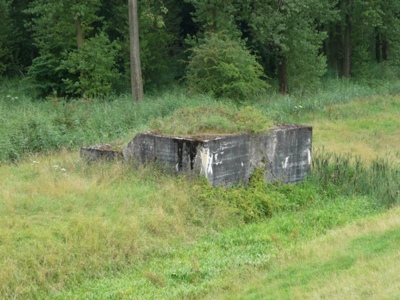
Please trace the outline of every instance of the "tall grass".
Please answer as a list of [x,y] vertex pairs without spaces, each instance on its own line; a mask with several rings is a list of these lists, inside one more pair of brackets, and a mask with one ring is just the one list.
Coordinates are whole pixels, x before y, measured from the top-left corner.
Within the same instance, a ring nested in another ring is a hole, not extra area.
[[[63,148],[74,148],[86,145],[117,142],[126,143],[137,132],[146,129],[150,121],[171,115],[176,109],[204,106],[216,107],[222,103],[229,106],[236,105],[227,99],[216,100],[206,95],[189,95],[183,89],[176,87],[159,94],[148,94],[143,102],[133,103],[129,95],[114,96],[107,99],[81,99],[69,100],[51,97],[45,100],[34,100],[26,93],[26,89],[17,82],[13,81],[1,81],[0,86],[0,121],[2,125],[0,129],[0,162],[9,161],[17,161],[27,154],[52,151]],[[326,81],[324,87],[314,94],[303,96],[283,96],[276,94],[266,94],[261,97],[242,103],[243,106],[253,105],[274,121],[284,123],[299,122],[305,113],[322,111],[328,106],[341,103],[346,103],[355,99],[370,97],[376,94],[392,94],[400,92],[400,85],[398,81],[384,82],[380,85],[370,86],[347,80],[330,80]]]
[[372,198],[378,205],[384,205],[389,208],[400,203],[400,168],[392,165],[389,161],[382,159],[373,160],[368,166],[359,156],[357,156],[320,152],[313,156],[313,172],[312,179],[317,185],[328,193],[339,193],[345,196],[364,195]]
[[86,145],[117,142],[119,140],[127,143],[138,130],[145,130],[150,120],[169,115],[178,108],[204,105],[217,106],[218,102],[210,97],[199,95],[190,98],[179,90],[171,91],[161,96],[156,95],[147,97],[145,101],[134,104],[129,96],[121,96],[111,99],[96,99],[92,100],[86,99],[68,100],[56,98],[50,98],[44,101],[33,100],[25,95],[17,96],[17,91],[8,90],[3,86],[0,90],[0,119],[2,126],[0,130],[0,161],[17,161],[27,154],[46,152],[64,148],[74,148]]
[[[84,164],[75,154],[65,151],[46,157],[41,155],[28,158],[16,165],[0,165],[0,294],[5,298],[45,298],[74,291],[76,297],[82,293],[77,287],[132,272],[139,289],[149,289],[146,283],[139,284],[144,277],[157,286],[165,286],[173,299],[173,287],[178,283],[184,296],[205,292],[210,284],[217,287],[220,276],[235,269],[250,265],[266,267],[271,258],[265,251],[269,249],[275,254],[300,240],[307,240],[328,230],[382,210],[400,199],[386,196],[388,190],[383,187],[376,189],[386,180],[393,183],[392,188],[398,187],[399,173],[379,166],[372,170],[362,166],[354,166],[343,157],[333,161],[334,155],[315,155],[314,177],[298,185],[267,184],[258,180],[247,188],[212,189],[196,178],[175,177],[153,168],[134,169],[121,163]],[[178,265],[182,257],[188,257],[201,259],[198,273],[194,269],[170,271],[169,260]],[[200,283],[199,290],[190,292],[185,288],[193,280]],[[355,178],[364,178],[363,181],[355,182]],[[247,237],[247,230],[255,231]],[[225,259],[234,256],[235,260]]]

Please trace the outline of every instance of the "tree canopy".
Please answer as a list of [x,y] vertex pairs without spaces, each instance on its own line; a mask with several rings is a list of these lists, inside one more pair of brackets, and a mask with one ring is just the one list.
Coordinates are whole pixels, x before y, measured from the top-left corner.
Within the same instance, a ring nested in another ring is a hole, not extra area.
[[[400,41],[400,2],[385,0],[252,0],[248,1],[230,0],[212,0],[208,1],[190,0],[138,0],[138,15],[140,31],[140,56],[145,90],[166,86],[175,82],[186,83],[189,89],[198,92],[210,92],[217,96],[243,98],[274,88],[283,93],[305,93],[318,87],[323,76],[351,78],[371,78],[375,76],[398,76]],[[22,77],[32,86],[39,97],[44,97],[50,94],[72,97],[103,97],[110,94],[129,91],[130,79],[129,9],[127,0],[68,0],[64,1],[48,0],[0,0],[0,77]]]

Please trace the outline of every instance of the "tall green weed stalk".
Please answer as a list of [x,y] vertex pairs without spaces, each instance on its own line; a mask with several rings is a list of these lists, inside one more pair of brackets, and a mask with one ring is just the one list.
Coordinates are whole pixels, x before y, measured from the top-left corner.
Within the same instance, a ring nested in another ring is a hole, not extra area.
[[372,198],[377,205],[390,207],[400,203],[400,171],[399,166],[392,166],[388,160],[375,160],[368,166],[360,157],[354,156],[320,152],[313,156],[313,171],[312,180],[326,193],[330,196],[334,197],[340,194],[347,196],[360,195],[364,195]]

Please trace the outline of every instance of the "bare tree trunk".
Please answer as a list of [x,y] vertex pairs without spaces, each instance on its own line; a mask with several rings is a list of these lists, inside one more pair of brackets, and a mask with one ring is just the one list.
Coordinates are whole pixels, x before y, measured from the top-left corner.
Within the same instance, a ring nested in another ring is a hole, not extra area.
[[279,90],[280,93],[284,95],[288,93],[288,86],[287,67],[287,61],[285,56],[282,56],[279,61],[278,70]]
[[381,62],[381,57],[382,59],[381,53],[381,49],[382,45],[381,40],[381,36],[378,30],[376,30],[375,41],[375,54],[376,62],[379,63]]
[[141,67],[140,57],[139,38],[138,9],[137,0],[129,0],[129,11],[130,33],[130,50],[131,72],[131,76],[132,94],[134,101],[138,101],[143,99],[143,85]]
[[348,11],[346,17],[345,35],[344,42],[345,43],[344,50],[344,68],[343,73],[344,77],[349,78],[351,77],[351,32],[352,28],[351,23],[351,17],[352,1],[354,0],[348,0]]
[[383,34],[382,37],[382,58],[384,61],[388,60],[388,42],[385,34]]
[[80,18],[77,18],[76,21],[76,28],[77,46],[78,50],[82,48],[83,44],[83,38],[82,23]]

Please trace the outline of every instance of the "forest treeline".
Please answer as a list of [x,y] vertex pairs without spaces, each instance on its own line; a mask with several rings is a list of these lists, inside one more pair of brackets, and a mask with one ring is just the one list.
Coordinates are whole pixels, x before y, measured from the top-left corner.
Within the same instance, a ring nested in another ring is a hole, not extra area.
[[[275,88],[281,93],[310,91],[318,87],[323,76],[366,78],[400,77],[399,67],[400,41],[400,1],[385,0],[161,0],[138,0],[141,61],[145,89],[167,86],[175,82],[184,82],[190,91],[210,93],[218,97],[244,98],[261,93],[268,89]],[[44,97],[50,94],[73,97],[100,97],[113,93],[126,92],[129,88],[129,23],[128,4],[126,0],[0,0],[0,77],[20,77],[34,89],[38,97]]]

